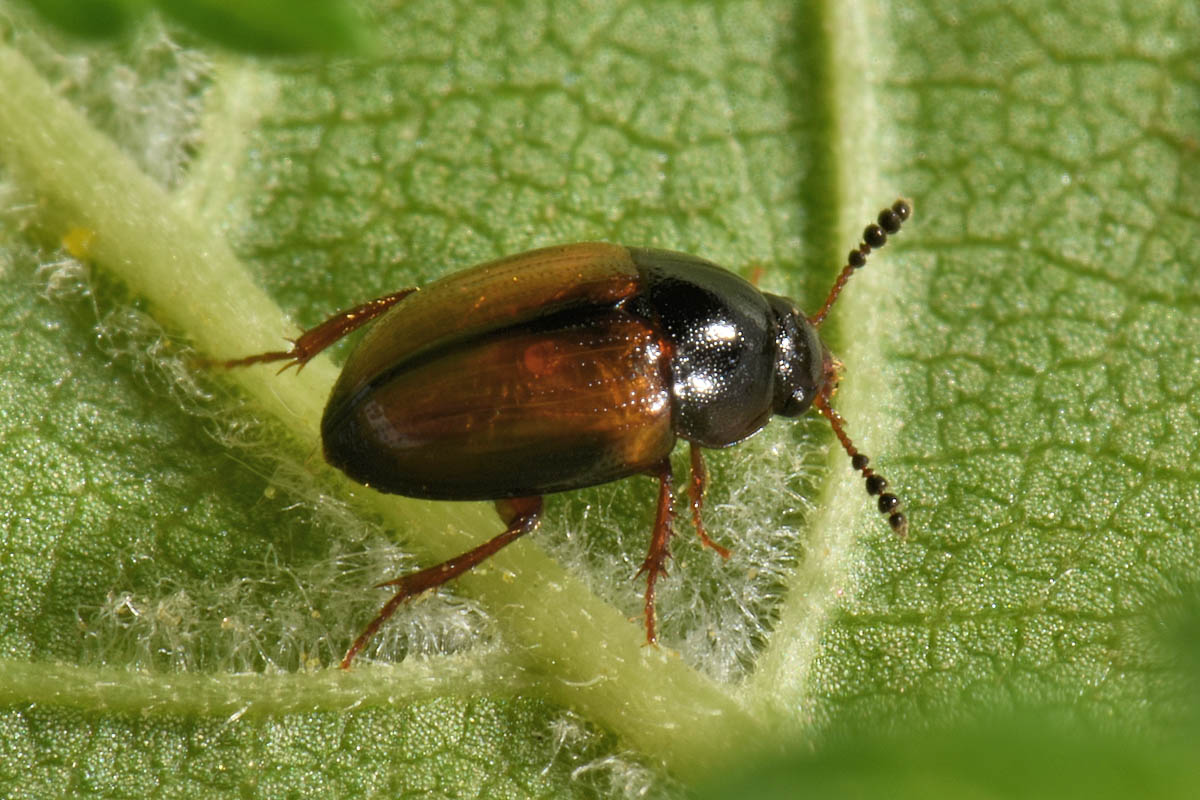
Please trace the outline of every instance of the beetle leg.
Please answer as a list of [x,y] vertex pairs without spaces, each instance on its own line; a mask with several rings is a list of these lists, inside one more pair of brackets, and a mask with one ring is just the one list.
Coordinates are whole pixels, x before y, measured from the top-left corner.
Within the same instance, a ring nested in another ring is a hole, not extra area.
[[647,573],[647,586],[645,596],[645,624],[647,636],[646,644],[656,644],[655,585],[658,577],[668,575],[664,564],[670,557],[669,541],[673,531],[672,523],[674,518],[672,476],[670,460],[665,458],[657,467],[655,476],[659,480],[660,486],[657,510],[649,551],[636,576]]
[[247,366],[284,360],[288,362],[278,371],[282,372],[290,367],[302,368],[308,361],[339,340],[378,316],[417,289],[407,288],[386,296],[375,299],[336,314],[315,327],[304,332],[296,339],[292,340],[293,346],[289,351],[272,351],[226,361],[205,361],[205,365],[216,365],[228,368]]
[[350,647],[340,664],[341,669],[348,669],[355,656],[404,601],[443,584],[471,569],[523,535],[533,530],[539,523],[543,505],[541,496],[496,500],[496,509],[507,526],[504,532],[473,549],[441,563],[409,575],[379,584],[376,587],[396,586],[398,590]]
[[729,549],[718,544],[708,536],[702,521],[702,513],[703,497],[708,479],[708,474],[704,461],[701,448],[694,443],[689,443],[691,466],[691,479],[689,483],[689,493],[695,529],[700,540],[703,545],[712,549],[724,559],[728,559],[731,555]]

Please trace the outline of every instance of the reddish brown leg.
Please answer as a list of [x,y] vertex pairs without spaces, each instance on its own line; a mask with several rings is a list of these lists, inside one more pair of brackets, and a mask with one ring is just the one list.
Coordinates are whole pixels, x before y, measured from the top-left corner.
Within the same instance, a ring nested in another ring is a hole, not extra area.
[[647,586],[645,596],[645,624],[647,635],[646,644],[656,644],[655,585],[659,575],[666,576],[665,562],[670,558],[669,541],[673,531],[673,493],[671,465],[669,459],[665,459],[657,466],[655,475],[660,484],[657,512],[649,550],[647,555],[637,575],[647,574]]
[[504,532],[475,548],[442,563],[409,575],[379,584],[376,588],[391,586],[399,587],[396,592],[350,647],[340,664],[341,669],[348,669],[354,658],[404,601],[443,584],[471,569],[523,535],[533,530],[539,522],[543,504],[540,496],[495,501],[496,509],[507,526]]
[[226,361],[205,361],[205,365],[213,365],[231,368],[285,360],[289,361],[278,371],[282,372],[290,367],[300,369],[315,356],[342,338],[378,316],[417,289],[407,288],[386,296],[375,299],[350,309],[342,311],[294,339],[292,348],[287,351],[272,351]]
[[689,443],[690,449],[691,471],[691,479],[689,485],[689,495],[696,532],[703,545],[712,549],[724,559],[730,558],[730,550],[718,544],[708,536],[702,522],[702,511],[703,497],[708,479],[708,476],[701,449],[697,444]]

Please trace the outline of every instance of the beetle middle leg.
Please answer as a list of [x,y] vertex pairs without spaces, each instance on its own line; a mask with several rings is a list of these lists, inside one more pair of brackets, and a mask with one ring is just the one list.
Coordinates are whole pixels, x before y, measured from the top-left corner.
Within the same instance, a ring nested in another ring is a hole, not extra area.
[[285,351],[272,351],[225,361],[206,362],[229,368],[287,360],[280,372],[294,366],[299,370],[311,359],[339,340],[377,317],[417,289],[407,288],[339,312],[315,327],[303,332],[293,343],[292,349]]
[[395,586],[398,590],[350,647],[340,664],[341,669],[348,669],[355,657],[384,623],[390,618],[404,601],[441,585],[459,576],[493,555],[507,545],[536,528],[540,521],[543,505],[542,496],[497,500],[496,509],[507,526],[505,531],[475,548],[441,563],[409,575],[379,584],[377,588]]
[[701,448],[694,443],[689,443],[690,450],[691,472],[689,487],[689,496],[692,510],[695,529],[703,545],[712,549],[724,559],[728,559],[731,555],[730,550],[718,544],[708,536],[702,521],[702,513],[703,497],[708,479],[708,473],[704,462]]

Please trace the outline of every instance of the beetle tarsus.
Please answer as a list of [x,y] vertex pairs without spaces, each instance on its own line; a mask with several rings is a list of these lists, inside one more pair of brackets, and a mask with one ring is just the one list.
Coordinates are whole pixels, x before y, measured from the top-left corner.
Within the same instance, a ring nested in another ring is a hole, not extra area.
[[339,312],[292,341],[292,349],[285,351],[271,351],[226,361],[205,361],[204,364],[231,368],[244,367],[262,363],[271,363],[279,361],[288,361],[279,370],[279,374],[294,366],[299,371],[313,358],[333,344],[377,317],[417,289],[407,288]]
[[543,504],[541,496],[500,500],[495,503],[498,512],[507,526],[505,531],[473,549],[441,563],[402,577],[379,584],[378,587],[399,587],[396,592],[350,647],[339,665],[343,669],[348,669],[353,660],[378,630],[395,612],[403,602],[452,580],[493,555],[507,545],[536,528],[540,520]]

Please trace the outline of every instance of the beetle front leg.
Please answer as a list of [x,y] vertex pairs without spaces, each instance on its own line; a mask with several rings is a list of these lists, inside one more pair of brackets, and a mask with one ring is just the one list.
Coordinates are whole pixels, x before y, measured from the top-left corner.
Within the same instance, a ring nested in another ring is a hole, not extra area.
[[718,544],[708,536],[702,521],[702,513],[703,497],[708,479],[708,473],[704,462],[701,448],[694,443],[690,443],[691,479],[689,483],[689,495],[693,516],[694,526],[703,546],[711,548],[724,559],[730,558],[730,550]]
[[377,588],[391,586],[400,587],[350,647],[340,664],[341,669],[348,669],[354,658],[400,605],[408,599],[442,585],[476,566],[518,538],[534,529],[540,521],[544,500],[539,496],[499,500],[495,502],[496,509],[507,526],[504,532],[473,549],[439,564],[406,576],[379,584]]
[[645,624],[648,644],[656,644],[655,584],[660,575],[666,576],[665,562],[670,558],[669,540],[673,532],[673,494],[671,462],[667,457],[657,466],[655,476],[659,481],[660,486],[656,516],[649,551],[637,575],[647,574],[647,586],[645,596]]
[[377,317],[417,289],[407,288],[392,294],[378,298],[340,312],[313,328],[306,331],[293,341],[293,347],[287,351],[272,351],[225,361],[205,361],[205,365],[214,365],[231,368],[285,360],[288,362],[278,371],[282,372],[290,367],[302,368],[308,361],[339,340]]

